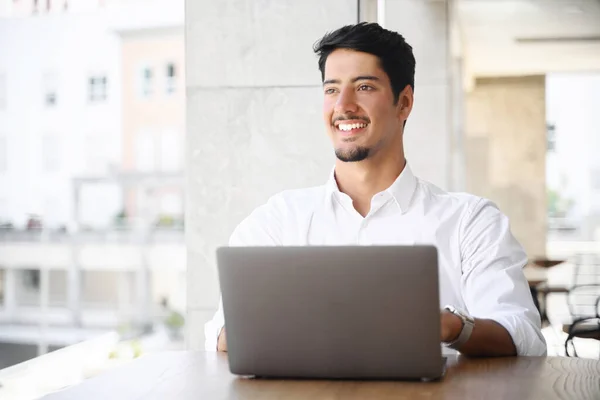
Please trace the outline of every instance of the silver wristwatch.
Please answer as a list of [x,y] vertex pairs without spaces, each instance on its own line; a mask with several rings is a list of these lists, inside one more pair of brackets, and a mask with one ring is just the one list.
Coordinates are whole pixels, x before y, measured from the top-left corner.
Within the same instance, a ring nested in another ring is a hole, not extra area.
[[450,348],[458,351],[460,347],[467,342],[471,335],[475,322],[474,318],[450,305],[447,305],[444,309],[457,316],[462,320],[463,324],[462,330],[456,340],[449,343],[445,343],[446,346]]

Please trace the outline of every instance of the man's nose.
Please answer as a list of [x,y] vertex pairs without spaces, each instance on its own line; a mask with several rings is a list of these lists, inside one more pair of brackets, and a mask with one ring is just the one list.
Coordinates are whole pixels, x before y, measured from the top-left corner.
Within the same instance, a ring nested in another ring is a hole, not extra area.
[[355,95],[353,90],[342,90],[337,98],[335,106],[335,112],[339,114],[353,113],[357,111],[358,107],[356,101]]

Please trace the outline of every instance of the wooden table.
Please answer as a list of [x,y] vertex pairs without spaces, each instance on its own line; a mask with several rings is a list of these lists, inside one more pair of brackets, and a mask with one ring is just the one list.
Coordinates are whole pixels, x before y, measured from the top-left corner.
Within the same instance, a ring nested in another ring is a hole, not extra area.
[[126,400],[233,399],[345,399],[413,399],[417,398],[436,399],[600,399],[600,360],[554,357],[519,357],[488,359],[471,359],[455,356],[450,358],[446,376],[440,382],[397,382],[286,380],[259,380],[236,377],[229,372],[226,353],[171,352],[144,356],[130,364],[83,382],[79,385],[48,396],[44,400],[92,400],[97,399]]
[[543,268],[551,268],[557,265],[564,263],[566,260],[555,260],[544,258],[537,258],[533,260],[533,263],[537,266]]

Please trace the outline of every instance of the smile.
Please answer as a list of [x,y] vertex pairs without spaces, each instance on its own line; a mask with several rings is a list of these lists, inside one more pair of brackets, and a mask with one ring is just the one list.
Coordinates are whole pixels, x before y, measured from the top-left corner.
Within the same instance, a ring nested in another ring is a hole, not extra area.
[[352,119],[348,118],[349,119],[335,121],[334,124],[335,128],[344,136],[352,136],[361,132],[370,125],[370,121],[366,120],[362,118],[356,118]]
[[337,126],[340,130],[348,132],[354,130],[366,128],[369,125],[366,123],[359,123],[349,124],[341,123]]

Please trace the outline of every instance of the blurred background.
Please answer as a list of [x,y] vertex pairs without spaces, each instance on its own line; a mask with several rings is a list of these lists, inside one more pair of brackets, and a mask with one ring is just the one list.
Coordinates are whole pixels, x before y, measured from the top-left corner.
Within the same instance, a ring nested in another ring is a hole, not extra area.
[[[271,186],[250,180],[256,191],[239,191],[233,196],[213,198],[213,206],[200,211],[186,207],[186,201],[201,201],[202,181],[194,181],[190,196],[190,179],[226,168],[240,168],[256,175],[254,150],[271,151],[267,141],[253,141],[246,150],[249,165],[211,161],[232,143],[208,144],[197,136],[221,120],[247,115],[266,117],[248,121],[253,136],[270,127],[300,129],[283,117],[294,107],[306,113],[315,137],[321,137],[319,75],[309,46],[326,31],[359,20],[376,21],[405,35],[417,55],[416,106],[407,128],[408,158],[417,174],[448,190],[465,191],[492,199],[511,219],[512,229],[532,259],[525,272],[545,317],[544,330],[551,354],[564,355],[565,327],[600,294],[592,290],[583,301],[573,288],[599,280],[600,215],[600,0],[338,0],[322,7],[291,2],[230,0],[207,8],[199,2],[178,0],[0,0],[0,369],[70,345],[105,338],[112,358],[128,358],[142,352],[202,347],[202,325],[213,313],[217,297],[213,273],[193,272],[186,283],[186,244],[184,236],[184,209],[195,229],[187,233],[194,272],[209,261],[204,251],[216,247],[247,212],[277,190],[311,182],[286,177],[286,162],[271,171]],[[223,109],[202,91],[227,74],[226,90],[247,93],[244,77],[231,75],[245,69],[259,76],[251,83],[281,90],[250,100],[231,97],[239,109]],[[286,18],[306,20],[305,37],[278,53],[260,41],[276,41],[260,14],[287,27]],[[246,43],[220,49],[231,61],[201,76],[202,63],[214,56],[220,40],[245,41],[240,27],[248,22],[258,26]],[[299,172],[328,171],[332,161],[327,143],[321,138],[283,153],[318,148],[317,161]],[[257,70],[259,56],[275,67],[287,63],[310,73],[274,75]],[[306,76],[311,85],[299,104],[286,100],[286,90],[301,88]],[[595,342],[583,340],[583,353],[599,356]],[[186,81],[186,45],[196,75]],[[206,229],[223,230],[213,242],[201,236]],[[186,88],[196,96],[205,95],[205,103],[186,97]],[[222,212],[228,212],[223,224],[212,222]],[[204,161],[195,162],[197,151],[206,151]],[[228,128],[243,130],[245,125],[238,120]],[[215,183],[206,177],[204,195]],[[236,206],[235,196],[245,196],[244,205]],[[186,147],[186,119],[197,129],[188,131]],[[241,184],[224,176],[221,184]],[[190,314],[196,321],[184,329]]]
[[0,181],[0,369],[49,351],[114,331],[124,338],[153,335],[161,324],[168,333],[160,348],[182,347],[183,315],[185,311],[185,278],[183,154],[185,127],[185,78],[183,1],[93,0],[1,0],[0,5]]

